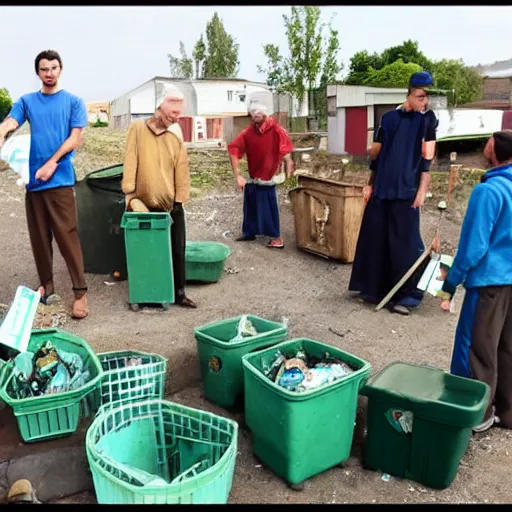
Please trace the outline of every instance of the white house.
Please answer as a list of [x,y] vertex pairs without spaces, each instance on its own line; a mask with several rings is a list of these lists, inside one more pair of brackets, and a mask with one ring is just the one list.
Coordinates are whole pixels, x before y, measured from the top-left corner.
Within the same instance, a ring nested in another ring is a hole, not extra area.
[[[247,112],[248,99],[253,92],[267,92],[272,95],[266,83],[252,82],[247,80],[235,78],[219,78],[190,80],[161,77],[157,76],[112,101],[110,106],[111,124],[114,128],[125,129],[135,118],[151,116],[154,112],[163,89],[168,84],[172,84],[180,89],[186,99],[186,106],[183,117],[180,122],[185,142],[197,142],[202,139],[221,139],[229,141],[249,122]],[[294,101],[280,101],[280,111],[293,115],[297,109]]]

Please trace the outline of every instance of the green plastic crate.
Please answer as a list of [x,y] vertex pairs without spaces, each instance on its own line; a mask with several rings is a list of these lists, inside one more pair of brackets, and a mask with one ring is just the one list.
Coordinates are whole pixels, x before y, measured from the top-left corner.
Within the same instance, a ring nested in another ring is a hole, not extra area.
[[224,268],[225,261],[231,253],[231,249],[227,245],[217,242],[188,241],[186,245],[185,257],[186,263],[186,280],[192,282],[196,281],[201,282],[216,282],[221,278]]
[[165,307],[174,302],[174,286],[170,231],[172,220],[168,213],[152,213],[124,212],[120,226],[125,230],[125,240],[128,274],[129,302],[135,311],[140,304],[161,304]]
[[[101,409],[86,434],[86,452],[93,479],[97,500],[101,504],[226,504],[231,489],[238,444],[238,426],[236,422],[207,412],[186,407],[162,399],[119,404],[114,407]],[[142,485],[137,470],[156,475],[165,481],[161,486],[150,484]]]
[[[311,477],[337,465],[343,464],[350,457],[357,407],[358,391],[365,382],[371,369],[369,363],[337,348],[320,342],[304,338],[299,338],[286,341],[265,350],[245,355],[242,360],[245,386],[245,421],[253,435],[253,452],[259,459],[290,484],[297,485]],[[323,357],[326,352],[346,363],[355,371],[343,378],[317,388],[301,392],[288,391],[266,377],[262,371],[275,361],[277,349],[287,358],[292,357],[301,349],[309,356]]]
[[[453,375],[439,369],[399,362],[395,362],[385,368],[368,382],[360,393],[368,397],[367,420],[367,435],[364,460],[364,466],[369,469],[412,480],[427,486],[440,489],[450,486],[456,475],[460,461],[467,450],[473,426],[478,425],[483,419],[489,398],[489,388],[485,383]],[[412,413],[412,432],[406,433],[398,426],[394,426],[393,411]]]
[[99,384],[103,371],[100,363],[96,355],[84,340],[72,334],[56,329],[33,330],[28,347],[28,351],[34,352],[47,341],[51,341],[55,348],[80,355],[84,364],[84,368],[90,371],[90,379],[85,385],[78,389],[55,394],[23,399],[15,398],[15,392],[13,386],[12,362],[7,363],[0,389],[0,398],[13,409],[22,438],[26,442],[32,442],[69,435],[76,431],[80,417],[86,412],[87,396],[94,391]]
[[200,367],[206,398],[222,407],[230,408],[235,404],[237,397],[243,396],[244,382],[242,363],[242,356],[250,352],[272,346],[286,339],[288,335],[288,328],[282,324],[252,315],[247,315],[259,335],[246,338],[241,341],[230,342],[237,335],[237,328],[242,315],[212,323],[195,329],[194,333],[197,344],[200,363]]
[[[167,359],[157,354],[135,351],[116,351],[97,354],[103,369],[103,373],[98,390],[98,396],[97,407],[126,400],[134,400],[156,398],[163,398],[167,368]],[[141,358],[141,364],[136,366],[125,366],[125,358]]]

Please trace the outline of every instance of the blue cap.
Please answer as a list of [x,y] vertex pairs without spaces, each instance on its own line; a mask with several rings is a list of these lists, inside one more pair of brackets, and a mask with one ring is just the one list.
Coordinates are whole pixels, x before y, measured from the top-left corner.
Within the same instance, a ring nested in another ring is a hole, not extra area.
[[418,72],[413,74],[410,78],[409,83],[409,88],[416,87],[431,87],[433,84],[433,80],[431,75],[427,72]]

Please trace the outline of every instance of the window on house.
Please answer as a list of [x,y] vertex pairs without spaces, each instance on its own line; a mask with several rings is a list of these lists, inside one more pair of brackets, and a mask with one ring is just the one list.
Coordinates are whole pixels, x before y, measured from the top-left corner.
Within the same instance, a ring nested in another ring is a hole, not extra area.
[[233,91],[227,91],[227,95],[228,101],[233,101]]
[[243,94],[239,96],[239,101],[243,103],[243,101],[244,103],[246,98],[245,94]]

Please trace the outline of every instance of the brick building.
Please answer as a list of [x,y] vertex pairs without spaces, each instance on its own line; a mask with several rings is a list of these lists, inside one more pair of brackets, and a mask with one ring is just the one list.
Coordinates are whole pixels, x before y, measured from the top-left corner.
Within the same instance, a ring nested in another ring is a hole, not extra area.
[[482,99],[468,104],[460,105],[459,108],[491,109],[508,110],[512,108],[512,69],[485,73],[483,85],[483,95]]

